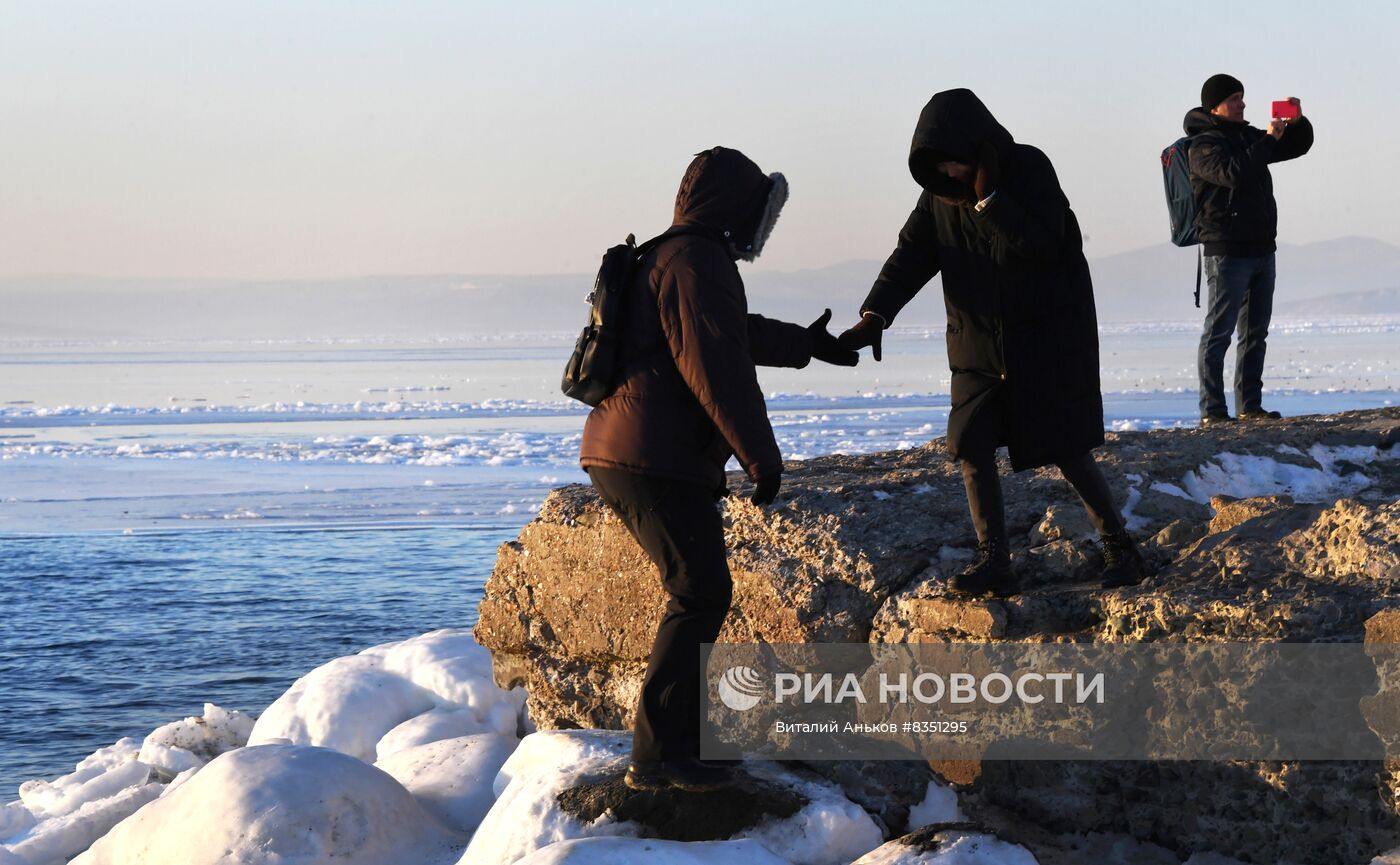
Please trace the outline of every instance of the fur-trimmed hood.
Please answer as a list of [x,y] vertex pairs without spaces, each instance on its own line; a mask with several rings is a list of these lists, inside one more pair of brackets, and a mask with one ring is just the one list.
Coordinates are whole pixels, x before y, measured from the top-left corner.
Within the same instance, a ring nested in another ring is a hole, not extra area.
[[976,165],[982,143],[989,142],[995,146],[1002,165],[1008,165],[1014,142],[1012,137],[971,90],[960,88],[936,93],[923,109],[914,133],[909,158],[910,171],[916,181],[933,194],[949,198],[963,198],[968,193],[965,185],[936,171],[938,162],[953,161]]
[[754,162],[735,149],[716,147],[697,154],[685,173],[676,197],[673,225],[699,228],[725,243],[732,257],[752,261],[760,254],[787,199],[789,186],[781,173],[765,175]]

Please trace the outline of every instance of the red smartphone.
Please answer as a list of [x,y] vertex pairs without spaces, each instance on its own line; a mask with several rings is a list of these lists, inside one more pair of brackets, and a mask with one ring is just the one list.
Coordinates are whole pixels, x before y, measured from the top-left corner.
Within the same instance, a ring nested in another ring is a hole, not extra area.
[[1283,120],[1292,120],[1297,119],[1300,115],[1300,110],[1298,106],[1290,101],[1272,101],[1272,115],[1274,119]]

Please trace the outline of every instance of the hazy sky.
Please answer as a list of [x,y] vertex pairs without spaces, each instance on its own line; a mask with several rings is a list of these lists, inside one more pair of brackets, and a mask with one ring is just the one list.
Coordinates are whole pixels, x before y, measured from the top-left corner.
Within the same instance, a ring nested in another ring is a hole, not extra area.
[[1173,141],[1206,76],[1224,70],[1245,81],[1248,120],[1264,125],[1272,98],[1299,95],[1318,132],[1311,155],[1275,169],[1283,242],[1307,242],[1356,233],[1400,244],[1400,172],[1391,163],[1400,146],[1400,7],[1385,3],[1220,3],[1217,22],[1202,7],[1120,2],[709,3],[239,2],[71,2],[0,2],[0,275],[59,273],[138,276],[323,277],[394,273],[540,273],[592,270],[602,249],[632,231],[644,237],[669,225],[674,190],[691,153],[718,143],[743,149],[765,169],[787,173],[793,196],[758,268],[795,269],[886,255],[918,192],[904,164],[914,121],[931,93],[960,85],[974,88],[1013,135],[1048,152],[1097,256],[1168,241],[1158,153]]

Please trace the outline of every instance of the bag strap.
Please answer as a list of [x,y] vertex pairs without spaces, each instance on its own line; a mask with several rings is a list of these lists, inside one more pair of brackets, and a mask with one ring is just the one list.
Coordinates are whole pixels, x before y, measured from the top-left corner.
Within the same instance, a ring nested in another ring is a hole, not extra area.
[[1200,308],[1200,293],[1202,277],[1203,261],[1203,247],[1198,247],[1198,264],[1196,274],[1195,294],[1194,295],[1196,308]]

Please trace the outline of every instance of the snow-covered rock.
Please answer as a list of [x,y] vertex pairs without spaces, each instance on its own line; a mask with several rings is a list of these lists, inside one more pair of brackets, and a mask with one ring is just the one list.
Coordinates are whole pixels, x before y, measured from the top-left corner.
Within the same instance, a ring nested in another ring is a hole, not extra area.
[[1025,847],[1007,842],[990,835],[972,831],[950,830],[931,832],[926,830],[914,832],[885,844],[856,860],[852,865],[1039,865],[1038,860]]
[[610,838],[599,837],[564,841],[549,845],[518,861],[513,865],[732,865],[737,862],[746,865],[790,865],[789,861],[774,854],[754,840],[702,842],[679,842],[654,839]]
[[630,749],[630,734],[600,730],[540,731],[524,738],[510,759],[504,764],[493,787],[498,798],[479,826],[458,865],[505,865],[556,842],[593,835],[636,836],[638,827],[626,824],[604,824],[587,827],[563,811],[556,800],[559,793],[588,774],[624,770]]
[[431,813],[466,836],[472,834],[495,802],[491,783],[518,743],[514,737],[489,732],[432,742],[397,752],[375,765],[395,778]]
[[[509,730],[499,730],[500,725],[481,719],[472,709],[433,709],[409,719],[390,730],[376,744],[376,761],[380,761],[400,751],[441,740],[489,732],[508,733],[513,737],[515,721],[513,715],[509,720]],[[510,711],[512,707],[499,702],[493,708],[493,713],[499,714],[498,710]]]
[[[431,693],[443,704],[471,709],[482,719],[489,717],[495,707],[504,702],[518,709],[523,703],[523,690],[512,696],[494,684],[490,652],[477,644],[470,629],[442,629],[399,642],[366,649],[361,656],[380,658],[384,671],[398,675]],[[511,728],[495,732],[515,734],[513,722]]]
[[493,782],[493,795],[500,797],[512,780],[518,777],[550,772],[561,766],[590,764],[602,769],[628,758],[631,751],[632,733],[599,729],[564,730],[540,731],[525,737],[500,770]]
[[300,678],[260,716],[249,739],[249,745],[260,745],[275,739],[330,748],[368,762],[374,761],[376,744],[383,735],[402,722],[434,707],[434,696],[397,674],[384,671],[380,658],[359,655],[334,659]]
[[910,831],[934,824],[956,822],[966,819],[959,808],[956,791],[936,779],[929,782],[925,798],[909,810],[908,827]]
[[133,759],[113,767],[92,766],[51,782],[28,782],[20,788],[21,800],[33,813],[44,818],[57,818],[76,811],[88,803],[112,796],[130,787],[143,785],[150,779],[151,771],[149,766]]
[[[61,779],[28,781],[20,789],[21,801],[0,807],[0,865],[59,865],[84,850],[149,801],[162,800],[156,814],[173,813],[169,801],[189,802],[184,787],[191,786],[194,796],[213,782],[194,783],[211,762],[236,753],[245,745],[324,746],[368,763],[383,758],[420,799],[413,802],[455,838],[458,850],[492,802],[492,782],[521,729],[529,729],[523,690],[506,691],[494,685],[489,652],[477,645],[467,630],[445,629],[330,661],[300,679],[255,721],[247,714],[206,703],[203,715],[166,724],[139,741],[129,738],[94,753]],[[420,751],[427,744],[467,736],[473,743]],[[391,776],[373,773],[403,795],[410,795]],[[144,832],[164,836],[143,814]],[[360,807],[346,798],[346,808]],[[262,827],[274,835],[281,829]]]
[[[635,794],[623,787],[619,778],[626,765],[630,733],[590,730],[537,733],[525,739],[497,777],[508,779],[494,806],[483,821],[459,865],[511,863],[558,842],[585,837],[614,836],[635,837],[656,831],[636,819],[662,818],[692,830],[681,810],[690,807],[710,817],[718,802],[732,803],[740,796],[759,802],[773,790],[791,805],[786,816],[766,815],[761,810],[745,813],[733,831],[713,840],[752,839],[787,862],[823,865],[848,862],[879,845],[883,837],[873,820],[829,782],[803,777],[774,764],[746,764],[734,790],[707,794],[671,793],[663,803],[655,794]],[[585,787],[592,788],[583,798],[595,797],[596,816],[585,818],[566,809],[560,802],[561,794],[577,793]],[[626,807],[603,805],[613,796]]]
[[160,727],[148,735],[143,742],[138,760],[170,777],[203,765],[223,753],[245,745],[254,727],[254,718],[237,710],[227,710],[213,704],[205,704],[202,717],[189,717]]
[[[489,652],[475,643],[469,630],[443,629],[400,642],[373,647],[353,656],[334,659],[300,678],[260,716],[247,742],[252,745],[286,742],[332,748],[368,762],[390,755],[400,744],[425,744],[423,729],[412,727],[399,738],[390,739],[382,753],[378,744],[404,723],[435,710],[464,710],[473,713],[478,730],[513,735],[522,722],[524,690],[505,691],[493,684]],[[423,725],[430,730],[442,719],[438,716]],[[444,732],[466,729],[462,725]]]
[[33,780],[20,785],[20,801],[6,805],[0,815],[0,865],[60,865],[83,850],[145,804],[159,796],[164,786],[153,781],[151,767],[136,760],[140,745],[133,739],[125,738],[111,746],[100,749],[76,765],[74,772],[51,781]]
[[[159,796],[162,786],[157,783],[140,783],[122,789],[110,795],[99,796],[82,802],[78,807],[59,816],[50,816],[37,822],[31,831],[10,842],[3,849],[26,865],[60,865],[83,851],[145,805]],[[148,774],[149,767],[133,764]],[[0,857],[0,865],[5,865],[4,859]]]
[[245,865],[320,865],[331,860],[341,865],[377,865],[393,862],[433,865],[454,860],[465,839],[438,822],[411,794],[386,773],[336,751],[317,747],[273,745],[238,749],[216,758],[171,794],[161,798],[124,821],[74,861],[72,865],[200,865],[235,862]]
[[36,820],[33,813],[21,802],[12,802],[0,807],[0,841],[13,837],[34,827]]

